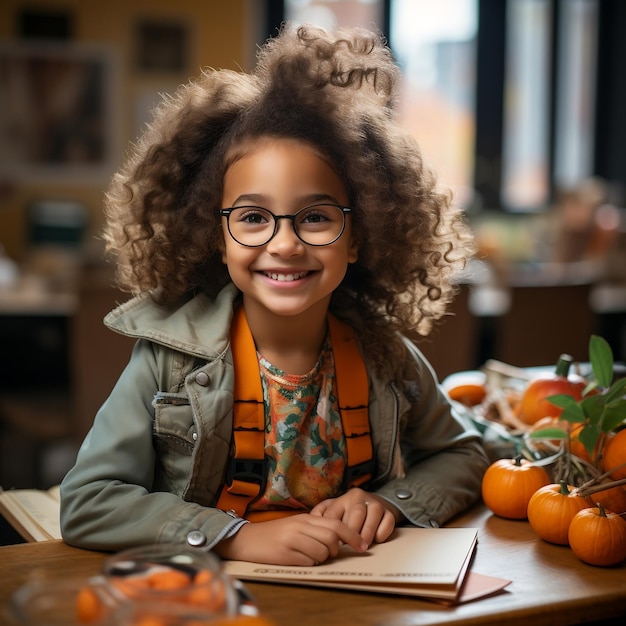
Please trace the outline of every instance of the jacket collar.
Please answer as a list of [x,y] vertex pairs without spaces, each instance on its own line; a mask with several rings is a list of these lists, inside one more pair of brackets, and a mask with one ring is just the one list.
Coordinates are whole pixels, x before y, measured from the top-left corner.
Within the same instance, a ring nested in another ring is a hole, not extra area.
[[141,294],[120,305],[104,318],[104,325],[121,334],[139,339],[141,338],[208,360],[219,358],[225,353],[229,345],[229,332],[234,303],[239,294],[238,290],[233,284],[229,284],[213,299],[201,293],[183,300],[175,305],[166,307],[156,304],[149,294]]

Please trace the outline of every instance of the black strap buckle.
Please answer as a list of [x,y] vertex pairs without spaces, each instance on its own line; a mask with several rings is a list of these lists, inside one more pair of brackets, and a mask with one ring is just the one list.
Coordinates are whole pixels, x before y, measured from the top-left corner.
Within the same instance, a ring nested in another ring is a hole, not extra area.
[[226,483],[230,486],[234,480],[259,484],[261,488],[260,493],[264,491],[267,478],[268,465],[267,458],[261,459],[241,459],[231,458],[226,473]]
[[372,459],[353,466],[348,466],[345,468],[343,480],[343,488],[347,490],[357,480],[365,476],[369,476],[369,480],[358,486],[362,487],[368,483],[374,476],[376,466],[375,461]]

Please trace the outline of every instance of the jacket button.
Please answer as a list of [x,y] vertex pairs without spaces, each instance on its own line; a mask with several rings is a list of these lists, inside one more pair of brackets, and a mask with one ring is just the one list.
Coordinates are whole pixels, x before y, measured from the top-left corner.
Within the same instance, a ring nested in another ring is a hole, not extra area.
[[201,386],[206,387],[209,383],[210,380],[208,374],[205,372],[200,372],[196,375],[195,379],[197,383]]
[[202,532],[198,530],[194,530],[187,534],[187,542],[190,546],[195,547],[201,547],[205,545],[207,541],[206,536]]
[[406,500],[412,497],[414,495],[413,494],[410,490],[406,489],[398,489],[395,494],[398,499],[401,500]]

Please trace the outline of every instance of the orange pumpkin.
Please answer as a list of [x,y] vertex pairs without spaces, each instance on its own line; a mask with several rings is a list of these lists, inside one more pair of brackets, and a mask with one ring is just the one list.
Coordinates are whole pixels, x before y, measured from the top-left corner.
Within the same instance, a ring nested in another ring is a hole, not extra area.
[[582,397],[582,393],[588,383],[583,377],[568,373],[572,362],[572,357],[568,355],[561,355],[556,365],[554,373],[547,373],[541,374],[529,382],[523,393],[520,401],[518,417],[525,423],[531,425],[545,417],[559,417],[563,410],[550,402],[545,398],[553,395],[562,394],[570,395],[578,402]]
[[569,527],[568,536],[570,547],[579,559],[588,564],[599,566],[608,566],[615,565],[626,559],[626,522],[618,515],[614,513],[607,513],[601,505],[596,508],[589,508],[579,511],[573,518]]
[[541,538],[549,542],[561,545],[567,545],[569,526],[575,514],[579,511],[592,505],[588,499],[578,495],[574,490],[574,486],[568,485],[564,480],[558,484],[554,483],[545,486],[536,491],[529,501],[527,513],[530,525]]
[[94,623],[103,619],[105,615],[105,605],[100,597],[92,587],[87,585],[81,588],[76,597],[76,615],[79,623],[84,624]]
[[484,503],[493,513],[501,517],[512,519],[525,519],[527,515],[527,509],[531,496],[541,487],[550,483],[550,477],[544,468],[536,465],[527,460],[518,457],[514,459],[500,459],[489,466],[483,477],[481,490]]
[[626,488],[622,486],[619,485],[607,488],[606,490],[594,493],[588,498],[596,505],[600,504],[608,511],[618,514],[626,513]]
[[610,471],[614,468],[618,468],[611,472],[611,478],[615,480],[626,478],[626,466],[619,468],[617,467],[626,462],[626,429],[623,429],[607,440],[603,453],[603,459],[602,463],[605,471]]
[[467,383],[457,385],[449,389],[448,392],[450,398],[467,406],[470,407],[478,405],[484,400],[487,394],[485,386],[481,384],[467,382]]

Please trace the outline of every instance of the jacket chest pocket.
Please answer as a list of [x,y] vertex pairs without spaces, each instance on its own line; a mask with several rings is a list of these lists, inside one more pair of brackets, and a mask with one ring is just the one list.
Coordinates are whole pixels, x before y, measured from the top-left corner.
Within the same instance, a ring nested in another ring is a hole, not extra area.
[[161,469],[161,476],[157,476],[157,481],[164,480],[167,488],[181,495],[187,484],[191,470],[192,457],[197,437],[197,430],[189,398],[185,395],[159,392],[154,398],[152,403],[154,410],[153,436],[158,459],[157,463]]

